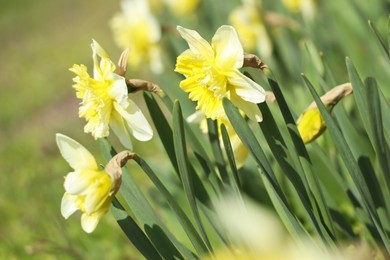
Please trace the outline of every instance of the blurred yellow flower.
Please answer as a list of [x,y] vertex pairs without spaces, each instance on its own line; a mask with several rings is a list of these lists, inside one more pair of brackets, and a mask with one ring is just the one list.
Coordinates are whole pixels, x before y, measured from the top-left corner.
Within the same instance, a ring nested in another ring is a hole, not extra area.
[[197,109],[201,109],[207,118],[216,119],[220,119],[226,117],[222,103],[222,98],[227,98],[231,100],[233,104],[245,113],[250,119],[258,122],[262,121],[262,115],[256,104],[265,101],[265,92],[262,87],[241,73],[239,70],[243,65],[244,57],[244,52],[235,29],[231,26],[224,25],[220,27],[212,38],[211,45],[195,31],[178,26],[177,29],[182,37],[188,42],[189,49],[182,53],[177,59],[175,71],[184,75],[186,79],[180,82],[180,86],[185,92],[189,93],[189,98],[194,101],[197,101]]
[[302,15],[305,19],[310,20],[314,17],[315,13],[315,1],[313,0],[283,0],[282,2],[289,11],[298,13],[298,12],[302,13]]
[[[324,132],[326,128],[326,125],[317,106],[315,102],[312,102],[301,114],[297,121],[297,127],[302,139],[305,144],[312,142]],[[334,88],[329,91],[321,97],[321,101],[322,101],[330,112],[336,104],[343,98],[348,95],[352,93],[352,85],[349,83],[345,83]]]
[[249,52],[257,51],[262,58],[270,57],[272,53],[272,44],[262,20],[260,14],[259,10],[259,6],[253,1],[244,1],[243,5],[237,7],[230,13],[229,18],[230,23],[236,28],[237,32],[245,50]]
[[172,13],[178,16],[186,16],[194,12],[196,8],[197,8],[199,4],[199,0],[164,0],[167,5]]
[[97,42],[93,40],[92,44],[94,67],[93,78],[88,74],[86,66],[74,64],[70,71],[74,72],[77,76],[73,78],[77,98],[82,99],[81,105],[79,109],[79,116],[85,118],[87,123],[83,130],[87,133],[91,133],[94,138],[108,137],[110,127],[118,137],[123,145],[129,149],[132,149],[132,145],[129,132],[137,139],[141,141],[146,141],[151,139],[153,134],[151,127],[142,113],[135,103],[128,98],[128,91],[124,76],[120,76],[114,72],[116,68],[114,64],[103,49]]
[[56,142],[63,157],[75,171],[66,174],[64,186],[65,188],[65,193],[62,199],[61,206],[61,214],[66,219],[76,211],[79,210],[82,212],[81,221],[81,225],[84,231],[88,233],[93,232],[101,218],[109,209],[113,196],[119,189],[121,181],[121,176],[115,175],[110,175],[106,170],[99,170],[96,161],[89,151],[76,141],[62,134],[56,134]]
[[123,49],[129,48],[130,54],[128,62],[131,67],[138,69],[142,66],[148,65],[153,73],[160,73],[163,71],[163,67],[161,57],[161,50],[159,44],[161,37],[161,29],[158,20],[154,17],[149,8],[148,1],[142,0],[122,0],[122,13],[116,14],[111,20],[110,25],[113,31],[114,38],[119,47]]

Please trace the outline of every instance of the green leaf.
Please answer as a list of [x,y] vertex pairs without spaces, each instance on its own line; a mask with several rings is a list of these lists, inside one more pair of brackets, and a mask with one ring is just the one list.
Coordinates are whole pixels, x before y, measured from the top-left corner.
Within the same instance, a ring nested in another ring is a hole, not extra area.
[[193,181],[192,177],[195,173],[189,171],[189,162],[187,153],[186,148],[186,144],[184,130],[184,126],[180,104],[177,100],[174,105],[173,112],[173,135],[175,151],[178,165],[184,190],[186,194],[192,212],[196,223],[200,231],[202,237],[206,243],[210,251],[212,248],[202,223],[198,209],[193,186]]
[[[333,222],[331,218],[327,203],[326,202],[317,175],[313,172],[311,159],[301,138],[294,119],[289,107],[280,88],[278,83],[274,79],[269,79],[269,83],[273,91],[288,130],[289,136],[293,144],[292,148],[288,147],[286,142],[285,148],[289,153],[291,159],[295,166],[308,194],[312,194],[315,200],[315,204],[319,208],[316,212],[319,216],[319,217],[325,221],[324,225],[327,226],[321,233],[327,233],[327,229],[329,228],[331,233],[333,233],[331,236],[334,236],[334,232]],[[264,104],[264,109],[260,107],[261,110],[265,110],[267,117],[266,122],[272,122],[273,128],[269,127],[268,124],[264,124],[263,128],[269,133],[269,142],[271,142],[272,135],[277,132],[278,139],[282,139],[277,126],[268,108]],[[326,237],[329,243],[331,241],[331,237],[327,235]],[[283,145],[284,141],[278,141]],[[278,149],[276,146],[274,149]],[[279,159],[283,161],[283,158]]]
[[[390,55],[389,48],[382,37],[380,33],[377,29],[375,25],[370,21],[368,21],[369,25],[371,29],[374,33],[386,57],[390,60]],[[389,39],[390,41],[390,38]],[[390,42],[389,43],[390,45]]]
[[241,140],[248,149],[254,158],[261,170],[262,178],[274,205],[286,227],[294,238],[297,238],[306,233],[296,217],[293,213],[280,186],[264,152],[247,123],[241,115],[236,107],[227,99],[223,99],[223,105],[226,113],[230,121]]
[[163,196],[168,202],[173,211],[176,215],[183,228],[199,255],[203,255],[208,250],[198,233],[185,213],[177,203],[175,198],[173,197],[154,172],[147,164],[143,159],[136,155],[134,159],[143,170],[147,174],[149,178],[160,192],[161,192]]
[[209,139],[215,159],[215,161],[221,177],[224,182],[227,183],[228,179],[226,167],[225,160],[224,160],[221,148],[219,136],[218,129],[217,121],[215,120],[207,119],[208,133]]
[[[221,185],[222,187],[221,181],[214,168],[215,168],[202,144],[189,126],[186,121],[183,122],[188,141],[197,159],[201,165],[216,194],[220,194],[221,190]],[[167,108],[172,112],[173,106],[172,101],[166,95],[162,99]],[[197,195],[200,200],[205,203],[209,201],[204,198],[202,199],[197,191]],[[195,188],[197,185],[197,179],[195,179]]]
[[[143,225],[145,232],[159,253],[164,259],[168,258],[169,259],[175,257],[181,259],[194,259],[195,257],[192,252],[178,241],[158,217],[156,213],[127,169],[125,166],[122,170],[122,182],[121,187],[118,192],[118,195],[122,196],[127,205],[141,224]],[[107,162],[116,154],[116,152],[106,139],[100,138],[98,141],[100,147],[104,158]]]
[[221,127],[221,133],[224,146],[225,150],[229,163],[231,171],[228,171],[229,182],[237,198],[243,203],[243,201],[240,189],[241,186],[235,161],[234,154],[229,137],[227,130],[224,124],[222,124]]
[[[361,196],[361,204],[366,212],[368,213],[371,219],[382,239],[383,243],[389,251],[390,247],[387,235],[384,230],[382,224],[376,211],[374,202],[368,186],[360,169],[348,145],[324,104],[321,102],[320,98],[313,87],[308,79],[303,75],[302,76],[304,81],[306,85],[309,89],[316,103],[327,126],[329,132],[338,151],[341,156],[350,175],[353,181]],[[358,79],[354,78],[354,82]]]
[[[156,130],[159,136],[164,148],[167,153],[171,163],[173,166],[180,180],[180,175],[176,157],[174,145],[173,140],[173,133],[168,121],[154,97],[149,93],[144,93],[145,100],[151,116],[154,123],[156,127]],[[198,199],[204,203],[208,203],[210,199],[206,190],[203,184],[198,175],[194,175],[194,186],[196,195]]]
[[[372,142],[380,165],[382,169],[382,176],[386,182],[387,188],[386,197],[390,197],[390,175],[387,173],[390,173],[390,158],[389,147],[387,144],[385,137],[382,118],[380,99],[378,88],[375,79],[369,77],[365,82],[367,89],[366,93],[367,95],[368,112],[370,115],[369,119],[371,128],[372,138]],[[387,206],[387,210],[390,214],[390,206],[389,200],[385,200],[389,203]]]
[[[321,220],[323,215],[319,212],[319,216],[316,217],[313,211],[313,207],[318,204],[314,196],[308,197],[312,193],[308,185],[305,186],[301,178],[302,175],[305,180],[305,174],[302,167],[300,176],[289,160],[289,155],[287,146],[266,103],[262,103],[258,105],[263,115],[264,122],[259,123],[264,135],[274,157],[282,169],[284,174],[288,177],[299,197],[302,204],[306,211],[313,226],[316,231],[325,242],[329,243],[333,243],[332,239],[333,235],[328,233],[328,229],[322,226]],[[314,206],[311,202],[311,198],[313,200]]]
[[132,243],[143,256],[147,259],[162,259],[158,252],[144,232],[137,224],[127,213],[123,207],[118,200],[114,197],[111,208],[111,212],[119,225],[125,234]]

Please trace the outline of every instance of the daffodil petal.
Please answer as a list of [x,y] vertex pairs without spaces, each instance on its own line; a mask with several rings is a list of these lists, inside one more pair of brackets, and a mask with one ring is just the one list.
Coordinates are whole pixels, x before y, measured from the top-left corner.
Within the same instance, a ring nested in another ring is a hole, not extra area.
[[125,78],[114,73],[112,73],[112,77],[114,80],[114,82],[110,90],[110,96],[115,98],[116,102],[122,106],[127,106],[128,104],[128,100],[127,102],[128,96],[128,91],[127,86],[125,80]]
[[239,96],[244,100],[253,103],[260,103],[265,101],[266,94],[264,89],[259,85],[255,82],[250,79],[237,70],[235,70],[229,74],[229,76],[228,80],[229,84],[233,85],[236,93]]
[[93,215],[89,215],[85,213],[81,215],[81,225],[83,230],[88,233],[92,233],[95,229],[100,219],[99,215],[95,214]]
[[212,39],[212,43],[211,46],[215,53],[215,62],[217,67],[223,69],[228,69],[233,68],[237,69],[242,67],[244,58],[244,52],[236,31],[232,26],[222,25],[217,31]]
[[82,172],[70,172],[65,178],[64,187],[66,192],[72,195],[78,195],[84,193],[86,189],[88,189],[90,183],[89,180],[90,180],[88,172],[82,176],[81,177]]
[[60,152],[63,157],[69,164],[72,168],[76,170],[88,168],[89,169],[97,169],[97,165],[95,160],[91,153],[86,149],[79,143],[69,137],[57,132],[56,137],[57,146],[59,147]]
[[209,59],[210,59],[214,56],[213,51],[209,43],[199,35],[199,33],[193,30],[187,29],[177,25],[177,29],[180,34],[187,42],[191,51],[195,54],[199,54],[203,55]]
[[[109,197],[109,193],[111,189],[112,183],[112,182],[108,174],[104,173],[105,175],[100,176],[100,178],[99,183],[96,183],[94,188],[94,192],[86,195],[85,204],[84,203],[86,213],[90,214],[95,212],[96,211],[100,211],[102,206],[104,203],[108,203],[108,205],[111,201],[111,197]],[[109,202],[106,201],[109,200]]]
[[136,104],[132,100],[128,99],[129,105],[126,109],[122,108],[118,103],[114,102],[114,107],[119,114],[124,118],[127,124],[132,135],[137,139],[141,141],[147,141],[151,139],[153,135],[153,132],[151,127],[143,114]]
[[122,144],[126,149],[132,150],[133,148],[131,140],[131,138],[128,131],[123,119],[117,112],[113,112],[109,123],[111,128],[114,133],[118,138]]
[[65,193],[62,198],[61,205],[61,212],[62,216],[66,219],[76,211],[78,210],[78,209],[72,200],[69,200],[68,196],[70,195],[66,193]]
[[249,119],[257,122],[261,122],[263,118],[260,110],[256,104],[250,102],[244,101],[241,99],[236,97],[231,99],[232,103],[238,108],[244,112]]

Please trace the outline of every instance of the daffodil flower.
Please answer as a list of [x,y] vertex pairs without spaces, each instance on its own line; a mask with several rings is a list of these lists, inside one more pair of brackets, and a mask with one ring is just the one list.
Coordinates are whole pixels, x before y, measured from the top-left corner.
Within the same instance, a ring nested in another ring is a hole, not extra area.
[[190,99],[197,102],[197,109],[202,110],[206,117],[214,120],[226,117],[222,102],[223,97],[231,100],[233,104],[245,113],[250,119],[258,122],[262,121],[262,115],[256,104],[265,101],[265,92],[262,87],[241,73],[239,70],[243,65],[244,57],[244,52],[235,29],[231,26],[224,25],[219,28],[213,37],[210,44],[195,31],[178,26],[177,29],[182,37],[188,42],[189,49],[183,52],[177,59],[175,71],[184,75],[186,79],[180,82],[180,87],[189,94]]
[[128,91],[125,78],[115,73],[116,67],[102,47],[94,40],[91,45],[93,53],[94,70],[93,71],[93,78],[88,74],[86,66],[82,65],[75,65],[69,69],[77,75],[73,80],[77,98],[82,99],[79,110],[79,116],[85,118],[87,122],[84,128],[85,133],[91,133],[94,138],[108,137],[110,127],[125,147],[132,150],[130,133],[137,139],[141,141],[146,141],[151,139],[153,135],[152,129],[141,111],[135,103],[128,98]]
[[[297,127],[302,139],[305,144],[309,143],[313,141],[323,133],[326,129],[326,125],[317,106],[315,102],[312,102],[301,114],[297,121]],[[321,100],[329,111],[332,111],[333,107],[343,98],[351,94],[353,90],[351,83],[346,83],[336,87],[332,89],[322,96],[321,95]]]
[[98,166],[94,158],[90,152],[80,144],[74,140],[62,134],[56,134],[56,141],[62,156],[69,164],[74,171],[67,174],[64,185],[65,189],[65,193],[62,199],[61,206],[61,213],[63,217],[67,219],[71,215],[78,210],[82,211],[81,221],[81,225],[84,231],[88,233],[93,232],[100,220],[109,209],[113,197],[120,187],[121,179],[121,175],[115,174],[110,174],[105,170],[99,170]]
[[161,29],[158,21],[151,12],[147,1],[143,0],[123,0],[121,4],[122,12],[113,17],[110,23],[116,43],[123,49],[130,48],[130,59],[128,60],[129,64],[132,68],[139,68],[145,64],[149,65],[151,71],[157,74],[161,73],[163,71],[163,67],[161,57],[161,50],[159,44],[161,37]]

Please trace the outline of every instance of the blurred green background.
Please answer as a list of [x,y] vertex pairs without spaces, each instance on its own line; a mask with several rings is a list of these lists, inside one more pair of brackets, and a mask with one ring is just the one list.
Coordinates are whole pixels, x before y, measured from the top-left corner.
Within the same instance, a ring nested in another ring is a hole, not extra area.
[[82,231],[78,214],[67,221],[60,215],[60,202],[64,192],[63,183],[64,177],[71,169],[59,155],[55,142],[55,133],[60,132],[70,136],[80,142],[92,151],[98,151],[97,146],[90,135],[83,134],[84,120],[77,117],[78,101],[71,86],[73,74],[67,69],[75,63],[83,63],[90,67],[92,63],[90,45],[92,37],[97,39],[113,57],[119,56],[120,51],[113,43],[107,22],[119,8],[119,1],[74,1],[51,1],[47,0],[33,1],[0,1],[0,132],[0,259],[7,259],[100,259],[109,257],[113,259],[131,259],[134,254],[132,248],[111,215],[107,215],[94,233],[89,235]]
[[[89,46],[92,38],[96,39],[106,50],[115,62],[121,51],[115,45],[107,22],[119,9],[119,0],[109,1],[97,0],[92,2],[71,0],[65,1],[26,1],[18,0],[10,1],[0,0],[0,214],[0,259],[100,259],[109,257],[113,259],[134,259],[139,257],[110,214],[105,217],[94,233],[88,235],[82,231],[78,216],[73,216],[67,221],[60,215],[60,203],[63,193],[63,178],[70,169],[61,157],[55,144],[55,132],[61,132],[77,140],[92,151],[98,151],[98,147],[90,135],[83,134],[84,120],[77,117],[78,106],[71,80],[74,75],[67,70],[75,63],[82,63],[91,68],[92,60]],[[370,18],[382,32],[386,32],[390,2],[382,0],[365,1],[342,0],[321,2],[316,23],[301,30],[298,36],[283,28],[270,28],[269,32],[274,43],[275,58],[268,61],[287,92],[291,103],[295,104],[293,110],[297,113],[309,103],[311,98],[301,87],[300,72],[304,72],[310,76],[314,75],[310,58],[304,56],[305,47],[298,43],[305,37],[310,38],[327,59],[335,75],[335,82],[342,83],[347,80],[344,58],[349,55],[363,78],[369,75],[375,76],[386,96],[390,97],[389,76],[389,67],[383,68],[386,62],[366,21]],[[227,23],[222,12],[227,12],[226,8],[221,10],[212,26],[207,26],[208,19],[200,20],[193,28],[205,30],[204,35],[211,35],[221,24],[215,21]],[[263,1],[265,5],[274,6],[273,1]],[[168,82],[171,77],[167,75],[161,82]],[[145,151],[145,156],[151,156],[152,151]],[[228,2],[237,5],[239,1]],[[204,5],[201,11],[208,9]]]

